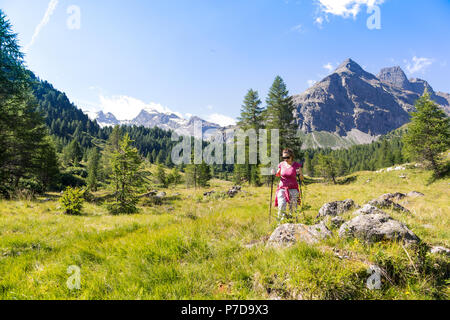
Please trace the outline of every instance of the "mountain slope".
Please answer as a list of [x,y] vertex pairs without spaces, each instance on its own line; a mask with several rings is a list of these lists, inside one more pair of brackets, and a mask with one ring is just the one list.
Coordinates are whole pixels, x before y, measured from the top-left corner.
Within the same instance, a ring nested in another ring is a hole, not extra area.
[[[427,82],[421,79],[408,79],[400,67],[385,68],[376,76],[363,70],[358,64],[351,59],[347,59],[331,74],[302,94],[293,97],[297,107],[295,113],[300,130],[305,134],[308,147],[345,147],[352,144],[367,143],[374,140],[378,137],[398,128],[410,121],[409,112],[414,111],[414,102],[427,90],[435,101],[448,113],[450,101],[450,95],[435,92]],[[317,140],[317,136],[322,137],[322,142]]]
[[[366,71],[353,60],[347,59],[331,74],[301,94],[292,96],[297,107],[294,113],[304,143],[303,148],[329,148],[336,149],[351,146],[357,144],[367,144],[409,122],[410,117],[409,113],[413,111],[416,100],[428,90],[431,97],[450,115],[450,95],[434,91],[427,81],[420,79],[409,79],[400,67],[383,68],[377,76]],[[202,122],[205,139],[209,139],[208,130],[219,130],[223,132],[224,128],[196,117],[189,119],[184,119],[174,113],[165,113],[152,109],[144,109],[136,118],[130,121],[119,121],[111,114],[98,113],[95,118],[101,126],[112,126],[118,124],[143,126],[149,128],[158,127],[167,130],[172,130],[182,135],[194,135],[194,122],[198,121]]]
[[143,109],[138,115],[137,117],[129,121],[120,121],[111,113],[106,114],[101,111],[93,115],[93,120],[97,121],[101,127],[105,127],[119,125],[142,126],[148,128],[158,128],[169,131],[173,131],[180,135],[194,136],[196,123],[201,124],[205,140],[206,139],[210,138],[213,132],[217,130],[222,131],[224,128],[219,125],[204,120],[198,117],[194,116],[189,119],[182,118],[174,113],[166,113],[151,109]]

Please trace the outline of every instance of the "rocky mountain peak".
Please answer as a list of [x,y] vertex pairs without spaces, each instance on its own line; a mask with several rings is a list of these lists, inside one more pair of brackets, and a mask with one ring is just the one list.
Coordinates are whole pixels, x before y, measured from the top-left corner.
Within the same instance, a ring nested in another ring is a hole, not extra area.
[[340,64],[336,70],[336,72],[344,72],[349,71],[353,73],[363,73],[364,71],[360,65],[351,59],[349,58],[344,61],[344,62]]
[[394,66],[394,67],[383,68],[380,72],[378,76],[379,79],[383,82],[388,83],[396,87],[403,89],[412,91],[411,85],[406,75],[402,69],[398,66]]

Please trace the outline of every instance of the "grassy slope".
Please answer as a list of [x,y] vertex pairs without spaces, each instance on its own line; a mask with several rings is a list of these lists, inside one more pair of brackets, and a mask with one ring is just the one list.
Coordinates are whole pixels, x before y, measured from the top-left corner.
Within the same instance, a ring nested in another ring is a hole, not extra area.
[[[355,241],[344,241],[334,238],[312,247],[302,244],[286,250],[266,249],[263,245],[247,249],[245,244],[269,235],[275,226],[268,223],[268,187],[258,188],[243,188],[250,193],[231,199],[202,200],[201,191],[178,189],[168,193],[182,192],[182,199],[158,208],[143,208],[141,214],[130,216],[109,216],[104,208],[89,204],[85,206],[85,215],[78,217],[63,216],[59,211],[57,202],[0,202],[0,299],[265,299],[276,296],[286,299],[360,299],[364,298],[403,299],[448,299],[448,260],[428,255],[426,271],[415,271],[417,265],[415,252],[409,251],[414,267],[402,247],[395,244],[380,244],[368,246]],[[319,209],[325,202],[350,198],[361,204],[384,193],[417,191],[425,193],[427,197],[410,200],[406,206],[412,210],[413,216],[391,212],[394,217],[404,222],[427,243],[450,246],[450,229],[449,178],[427,186],[423,182],[431,173],[419,170],[407,170],[407,181],[397,177],[403,172],[380,173],[358,173],[356,182],[337,186],[318,184],[308,185],[306,193],[307,212],[303,222],[312,223]],[[376,263],[390,271],[390,280],[385,282],[381,291],[371,291],[365,288],[369,263]],[[82,289],[73,291],[67,289],[67,268],[74,264],[81,268]],[[353,257],[348,260],[341,260],[332,253],[333,246]],[[224,190],[230,185],[216,181],[211,189]]]

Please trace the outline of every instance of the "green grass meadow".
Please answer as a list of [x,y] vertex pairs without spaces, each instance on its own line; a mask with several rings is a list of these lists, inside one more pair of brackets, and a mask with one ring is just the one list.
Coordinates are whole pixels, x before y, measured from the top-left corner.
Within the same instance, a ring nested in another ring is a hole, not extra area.
[[[266,248],[265,244],[246,247],[251,243],[266,239],[276,227],[274,220],[269,224],[268,214],[270,187],[254,188],[243,186],[245,192],[232,199],[219,197],[203,198],[203,192],[213,190],[227,190],[232,184],[215,180],[210,188],[196,191],[181,188],[165,190],[170,195],[180,193],[178,198],[160,206],[150,207],[140,206],[140,214],[113,216],[101,205],[85,204],[82,216],[65,216],[61,211],[57,195],[53,195],[51,201],[0,201],[0,299],[231,299],[449,299],[449,258],[422,252],[393,243],[364,244],[355,240],[340,240],[335,229],[334,237],[313,246],[300,243],[288,249]],[[426,196],[399,202],[412,211],[411,215],[389,211],[393,217],[403,222],[425,242],[432,245],[450,246],[450,179],[443,179],[428,185],[424,183],[432,173],[419,169],[386,173],[362,172],[354,175],[356,180],[340,185],[316,183],[308,185],[305,191],[306,210],[300,217],[300,222],[314,224],[319,208],[326,202],[350,198],[360,205],[385,193],[419,191]],[[380,290],[369,290],[366,286],[369,264],[377,264],[389,272]],[[71,275],[67,272],[70,266],[80,267],[81,288],[70,290],[66,283]],[[349,255],[349,259],[341,259],[332,250]],[[407,174],[407,179],[398,178],[400,174]]]

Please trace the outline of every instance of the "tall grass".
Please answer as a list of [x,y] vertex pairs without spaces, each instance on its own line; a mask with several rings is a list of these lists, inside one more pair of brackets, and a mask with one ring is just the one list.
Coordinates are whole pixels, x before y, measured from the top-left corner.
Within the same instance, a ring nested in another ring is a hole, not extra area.
[[[268,223],[269,189],[244,187],[245,192],[233,199],[219,197],[204,199],[202,193],[209,190],[226,190],[230,184],[213,180],[213,186],[207,190],[168,189],[168,194],[181,192],[181,199],[155,207],[141,207],[139,215],[111,216],[104,207],[91,204],[85,205],[82,216],[64,216],[56,200],[43,203],[36,201],[0,201],[0,298],[5,299],[269,299],[448,299],[448,258],[426,255],[425,261],[419,252],[408,251],[410,259],[401,245],[388,243],[369,245],[350,240],[341,240],[336,236],[315,246],[299,244],[291,248],[280,250],[266,248],[263,244],[247,248],[247,244],[266,238],[277,227]],[[311,184],[305,191],[307,209],[301,219],[313,223],[320,207],[326,202],[351,198],[362,204],[384,193],[418,191],[424,193],[426,197],[406,200],[403,204],[412,211],[412,215],[388,212],[406,224],[424,241],[430,244],[450,246],[450,226],[449,179],[441,180],[429,185],[423,183],[431,173],[419,170],[407,170],[407,179],[401,179],[398,172],[380,173],[363,172],[356,174],[356,181],[343,185]],[[389,279],[384,279],[382,290],[370,290],[366,288],[368,264],[379,264],[389,272]],[[66,284],[68,267],[74,265],[81,268],[81,290],[69,290]],[[347,253],[350,259],[341,259],[333,253],[333,248]]]

